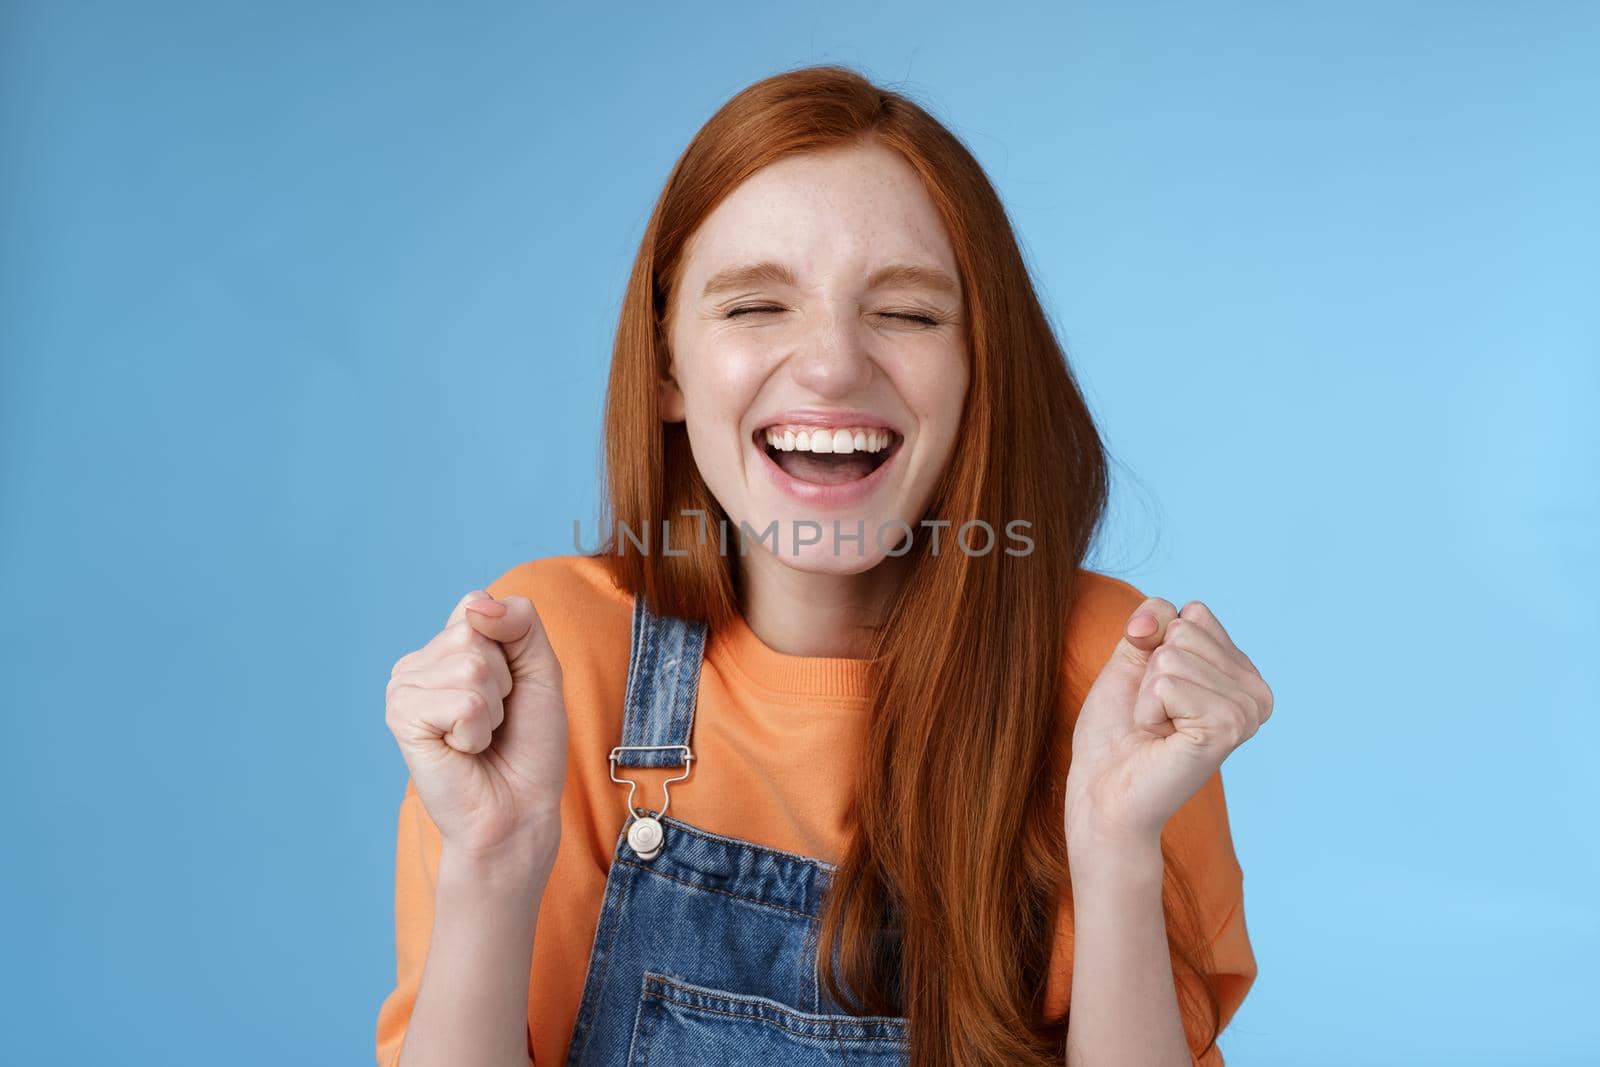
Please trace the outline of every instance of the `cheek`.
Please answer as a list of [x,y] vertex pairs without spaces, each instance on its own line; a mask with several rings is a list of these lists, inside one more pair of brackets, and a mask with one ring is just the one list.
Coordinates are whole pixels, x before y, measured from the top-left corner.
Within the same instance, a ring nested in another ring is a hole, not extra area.
[[734,488],[745,464],[742,422],[754,403],[766,375],[764,358],[747,344],[741,345],[725,339],[706,341],[692,347],[679,362],[679,383],[684,399],[685,422],[695,462],[702,476],[718,496]]
[[942,455],[950,449],[960,425],[969,379],[968,363],[964,351],[922,353],[923,358],[914,363],[903,363],[897,368],[896,387],[904,401],[916,417],[922,431]]
[[679,383],[683,391],[688,418],[708,425],[737,423],[751,403],[762,379],[760,355],[730,344],[702,346],[680,361]]

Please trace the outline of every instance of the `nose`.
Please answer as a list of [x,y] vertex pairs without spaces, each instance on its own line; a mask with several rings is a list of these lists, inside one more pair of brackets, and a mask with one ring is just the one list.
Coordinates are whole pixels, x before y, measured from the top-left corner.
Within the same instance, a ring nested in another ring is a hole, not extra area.
[[832,399],[842,398],[865,387],[875,373],[863,330],[849,314],[833,313],[817,319],[790,359],[791,373],[796,383],[819,396]]

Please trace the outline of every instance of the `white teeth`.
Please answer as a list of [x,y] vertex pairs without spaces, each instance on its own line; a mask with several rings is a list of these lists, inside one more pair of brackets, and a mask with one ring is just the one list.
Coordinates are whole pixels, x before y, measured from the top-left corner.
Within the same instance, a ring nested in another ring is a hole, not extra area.
[[894,438],[890,431],[863,427],[796,427],[792,425],[784,427],[774,426],[766,429],[763,435],[768,446],[783,451],[802,451],[821,454],[847,454],[857,452],[883,452],[892,446]]

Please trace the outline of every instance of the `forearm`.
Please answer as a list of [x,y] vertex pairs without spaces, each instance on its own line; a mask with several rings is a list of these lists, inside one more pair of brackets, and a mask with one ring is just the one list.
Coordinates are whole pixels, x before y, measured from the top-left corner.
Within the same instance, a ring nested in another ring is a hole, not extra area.
[[532,951],[538,911],[551,866],[547,861],[489,861],[461,857],[447,851],[441,855],[435,899],[434,921],[424,969],[399,1060],[399,1067],[528,1067],[527,1010]]
[[1073,963],[1066,1064],[1070,1067],[1191,1067],[1192,1061],[1179,1010],[1162,907],[1162,858],[1158,840],[1138,845],[1086,845],[1070,853],[1074,919]]

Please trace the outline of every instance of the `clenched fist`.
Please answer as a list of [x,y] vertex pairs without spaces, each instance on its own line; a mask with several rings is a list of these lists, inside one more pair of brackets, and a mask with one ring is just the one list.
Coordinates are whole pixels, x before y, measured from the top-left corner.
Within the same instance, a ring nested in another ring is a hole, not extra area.
[[1191,601],[1180,612],[1166,599],[1148,598],[1124,623],[1123,635],[1086,697],[1074,729],[1066,801],[1068,842],[1156,842],[1166,821],[1214,774],[1228,755],[1256,732],[1272,713],[1273,693],[1250,659],[1236,647],[1213,613],[1200,601]]
[[386,721],[401,750],[422,803],[449,849],[482,857],[553,857],[560,830],[559,803],[565,781],[568,731],[560,667],[532,602],[523,595],[498,600],[476,589],[456,604],[443,629],[421,648],[398,659],[386,689]]

